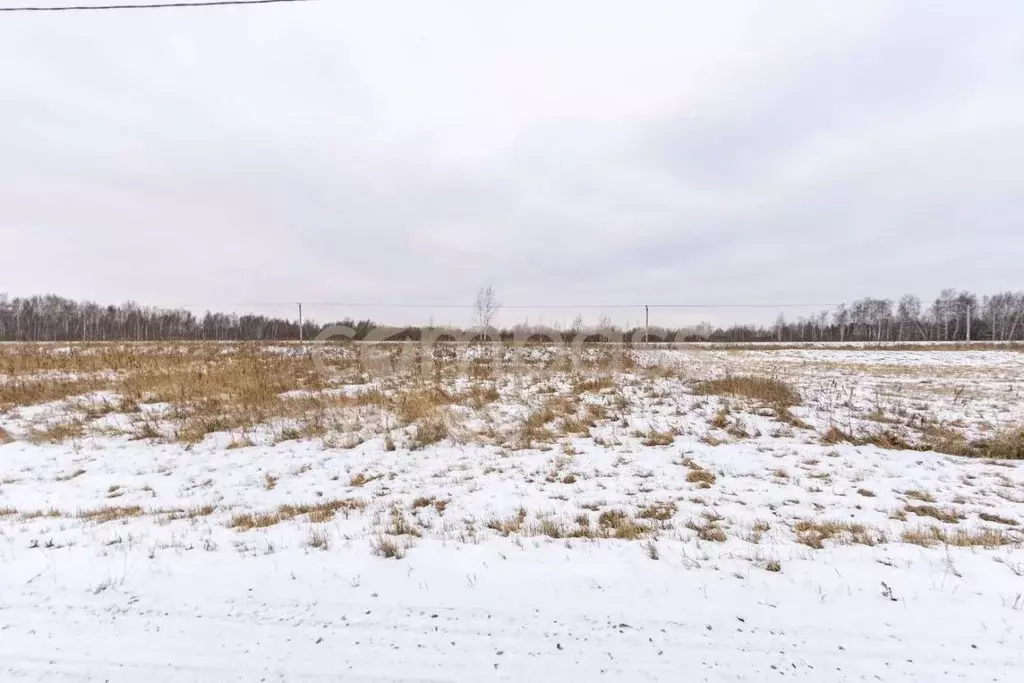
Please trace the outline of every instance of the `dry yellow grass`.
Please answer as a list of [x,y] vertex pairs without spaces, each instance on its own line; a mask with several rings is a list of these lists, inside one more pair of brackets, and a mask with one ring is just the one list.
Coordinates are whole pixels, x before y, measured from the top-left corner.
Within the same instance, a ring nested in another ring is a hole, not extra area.
[[329,549],[330,543],[330,536],[329,532],[323,529],[311,529],[305,543],[307,547],[326,551]]
[[1024,428],[1016,427],[1001,429],[987,438],[972,440],[951,425],[926,424],[921,430],[919,439],[907,433],[906,429],[900,430],[890,427],[854,435],[844,431],[834,425],[830,426],[821,437],[822,444],[832,445],[845,442],[857,445],[872,445],[889,450],[931,450],[942,454],[999,460],[1011,460],[1024,459]]
[[821,442],[826,445],[833,445],[846,442],[857,446],[872,445],[885,449],[896,450],[922,450],[922,446],[914,445],[902,435],[893,429],[887,428],[874,431],[869,431],[856,435],[846,432],[832,424],[821,437]]
[[522,530],[528,514],[525,508],[520,507],[514,515],[502,518],[493,518],[486,522],[486,527],[495,531],[504,536],[507,536],[514,533],[518,533]]
[[777,420],[783,423],[799,429],[811,429],[810,425],[792,413],[788,406],[778,404],[774,406],[775,416]]
[[832,424],[824,433],[821,438],[821,443],[827,445],[834,445],[845,442],[850,443],[856,442],[855,438]]
[[863,524],[831,520],[814,521],[810,520],[798,520],[793,526],[797,542],[819,550],[824,547],[824,541],[828,540],[838,544],[856,544],[872,546],[884,541],[884,535],[879,531],[871,529]]
[[520,423],[514,437],[513,446],[518,449],[528,449],[539,443],[548,443],[554,440],[555,434],[547,425],[557,419],[561,413],[553,408],[558,405],[555,401],[550,401],[543,406],[529,413]]
[[415,388],[405,393],[398,394],[394,401],[394,412],[402,424],[411,425],[435,416],[442,407],[451,405],[456,402],[456,397],[448,393],[440,386],[429,386]]
[[711,472],[697,466],[695,466],[687,473],[686,482],[697,484],[699,488],[709,488],[716,482],[716,476]]
[[[643,369],[631,375],[615,374],[639,368],[630,352],[593,347],[578,355],[555,349],[532,357],[496,344],[483,357],[469,362],[453,346],[353,344],[327,347],[322,374],[305,346],[283,344],[186,342],[162,343],[13,344],[0,347],[0,409],[63,400],[71,416],[55,426],[39,420],[23,437],[38,443],[59,443],[120,430],[131,438],[198,444],[212,434],[224,434],[235,449],[254,444],[271,424],[276,440],[317,439],[326,447],[348,447],[376,434],[385,435],[388,448],[420,448],[449,439],[516,448],[547,448],[564,436],[588,436],[600,420],[629,418],[641,400],[660,406],[673,401],[654,382],[678,381],[679,369]],[[822,437],[825,443],[873,444],[883,448],[924,450],[995,459],[1024,458],[1024,428],[1013,426],[987,433],[984,438],[965,437],[962,424],[902,426],[877,407],[865,415],[884,429],[847,434],[835,426]],[[802,401],[797,388],[775,377],[745,374],[696,383],[695,394],[728,396],[736,408],[734,415],[725,406],[710,422],[734,438],[759,436],[731,396],[759,403],[758,413],[799,429],[808,426],[789,409]],[[548,397],[511,432],[496,423],[488,409],[499,401],[523,404],[539,394]],[[649,446],[669,445],[678,426],[671,422],[638,437]],[[103,421],[102,426],[91,422],[112,413],[128,413],[131,422]],[[528,379],[536,394],[518,393],[518,379]],[[700,437],[708,444],[722,444],[723,433]],[[106,398],[86,400],[82,396],[97,391],[110,392]],[[167,404],[166,412],[155,413],[147,408],[150,403]],[[12,435],[0,429],[0,444],[12,440]],[[638,400],[635,389],[647,392]]]
[[407,545],[403,541],[384,534],[380,534],[371,541],[371,550],[374,554],[385,558],[394,559],[400,559],[404,557],[407,550]]
[[918,489],[910,489],[902,492],[905,497],[921,501],[927,503],[935,503],[935,498],[930,492]]
[[576,520],[571,524],[548,517],[543,517],[535,523],[527,525],[524,530],[525,534],[531,536],[543,536],[555,539],[586,538],[595,538],[596,533],[589,523],[589,518],[585,516]]
[[578,376],[573,383],[573,391],[576,394],[593,393],[599,393],[604,390],[613,389],[615,385],[614,381],[610,375],[602,375],[583,378]]
[[16,406],[34,405],[62,400],[83,395],[103,387],[106,383],[98,378],[61,380],[32,378],[10,382],[0,384],[0,411],[6,410]]
[[984,458],[1017,460],[1024,459],[1024,428],[1009,428],[998,431],[990,438],[977,441],[972,445],[973,451],[971,455]]
[[647,519],[662,522],[670,520],[676,512],[677,507],[673,500],[653,503],[640,507],[636,515],[642,519]]
[[228,526],[239,531],[245,531],[273,526],[284,520],[282,516],[276,512],[266,512],[260,513],[244,512],[233,515],[230,520]]
[[939,544],[960,547],[979,547],[994,548],[1020,542],[1008,536],[1003,530],[984,527],[973,529],[957,529],[950,533],[937,526],[929,527],[919,527],[905,530],[901,537],[904,542],[919,545],[925,547],[929,547]]
[[420,449],[440,442],[451,437],[450,417],[447,412],[439,410],[416,423],[411,443],[412,449]]
[[95,508],[79,511],[77,515],[80,519],[97,523],[105,523],[118,520],[140,516],[144,514],[143,509],[137,505],[129,506],[102,506]]
[[727,406],[723,406],[712,418],[709,422],[709,425],[714,428],[724,430],[729,426],[729,421],[730,411]]
[[20,511],[20,515],[22,519],[27,520],[42,518],[55,518],[68,517],[68,514],[56,508],[51,507],[51,508],[26,511]]
[[696,532],[699,539],[703,541],[716,542],[721,543],[727,541],[727,533],[720,525],[721,520],[717,515],[706,513],[701,520],[691,520],[686,523],[686,527]]
[[925,516],[933,518],[942,522],[955,524],[966,518],[963,514],[952,508],[941,509],[933,505],[906,505],[905,511],[921,516]]
[[272,526],[282,522],[290,520],[303,515],[309,515],[311,522],[326,522],[333,518],[337,512],[347,513],[356,510],[362,510],[365,506],[365,502],[359,499],[336,499],[312,503],[289,504],[281,505],[275,511],[262,512],[244,512],[233,515],[227,525],[239,531],[245,531]]
[[361,487],[368,483],[383,477],[383,475],[367,476],[365,472],[359,472],[352,476],[349,481],[349,486],[354,487]]
[[749,542],[756,544],[761,542],[763,536],[771,527],[770,523],[766,521],[758,521],[753,524],[750,532],[745,539]]
[[443,500],[439,500],[432,496],[428,497],[422,496],[413,500],[410,506],[412,510],[417,510],[429,507],[433,507],[439,514],[443,513],[447,507],[449,501]]
[[705,381],[697,383],[694,387],[694,393],[698,395],[723,395],[740,396],[770,405],[787,407],[801,404],[801,398],[799,392],[792,386],[780,380],[773,378],[748,375],[740,375]]
[[80,439],[85,436],[85,424],[79,420],[67,419],[39,428],[34,428],[27,434],[27,440],[34,444],[55,444],[76,439]]
[[64,482],[69,481],[85,474],[86,474],[86,470],[79,468],[69,472],[65,472],[58,475],[53,479],[59,482]]
[[995,513],[981,512],[979,514],[979,518],[984,521],[1002,524],[1009,526],[1016,526],[1019,524],[1017,520],[1012,518],[1006,517]]
[[157,509],[152,511],[153,514],[159,517],[162,522],[168,522],[186,519],[192,520],[212,515],[216,511],[216,507],[211,504],[206,504],[187,508],[179,508]]
[[647,432],[643,434],[642,440],[642,444],[649,447],[660,446],[669,446],[674,442],[675,438],[674,433],[667,431],[661,431],[657,430],[652,427]]
[[[126,430],[130,437],[196,444],[212,433],[231,432],[234,447],[248,446],[257,427],[281,420],[290,425],[276,430],[277,440],[321,438],[334,444],[354,441],[334,433],[366,420],[366,409],[379,415],[370,424],[390,423],[413,427],[411,447],[421,447],[446,437],[451,428],[439,416],[447,406],[462,405],[479,411],[502,398],[495,383],[476,381],[456,393],[441,384],[460,376],[460,363],[453,353],[451,358],[414,346],[384,348],[373,345],[351,347],[342,354],[325,355],[326,373],[319,373],[310,355],[276,345],[191,343],[171,344],[73,344],[55,353],[40,344],[0,348],[0,365],[11,378],[0,386],[0,408],[70,398],[95,390],[111,391],[115,397],[98,402],[70,401],[68,406],[87,421],[115,412],[137,415],[134,424]],[[35,440],[56,441],[77,436],[68,431],[36,429]],[[601,390],[612,379],[599,376],[581,381],[580,390]],[[586,434],[585,418],[573,418],[566,413],[565,430]],[[153,403],[166,404],[170,409],[157,416],[140,410],[140,406]],[[340,384],[367,386],[360,392],[324,391]],[[432,364],[435,371],[433,379],[417,376],[419,367]],[[494,366],[486,372],[515,373],[517,366]],[[70,375],[61,379],[33,375],[42,372]],[[401,373],[395,365],[407,361]]]
[[635,520],[628,512],[621,510],[607,510],[599,515],[598,526],[602,536],[626,540],[633,540],[644,537],[652,531],[651,526]]

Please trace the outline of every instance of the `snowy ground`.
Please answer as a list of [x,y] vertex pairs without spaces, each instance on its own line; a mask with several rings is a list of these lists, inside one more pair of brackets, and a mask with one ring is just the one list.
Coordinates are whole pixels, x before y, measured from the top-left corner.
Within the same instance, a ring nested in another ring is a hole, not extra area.
[[[121,385],[99,383],[80,396],[7,406],[0,415],[0,542],[0,680],[195,681],[763,680],[776,677],[814,681],[909,680],[1018,681],[1024,666],[1024,473],[1020,460],[993,460],[877,446],[878,429],[915,443],[933,426],[976,439],[1024,421],[1024,354],[1009,351],[745,350],[681,349],[636,351],[637,367],[575,372],[536,367],[474,379],[438,376],[438,384],[471,397],[441,406],[445,435],[429,444],[416,435],[436,414],[404,424],[380,406],[344,403],[325,434],[281,434],[301,422],[292,414],[242,434],[229,428],[186,443],[171,436],[180,406],[157,400],[123,409]],[[784,379],[802,395],[786,419],[756,400],[694,393],[697,380],[752,373]],[[363,376],[358,383],[340,375],[326,387],[288,389],[290,397],[394,392],[408,377]],[[72,374],[35,365],[26,372],[7,371],[7,385]],[[74,418],[79,426],[65,438],[36,438],[39,428]],[[830,426],[856,437],[848,441],[822,440]],[[122,372],[83,364],[79,377]],[[496,390],[484,401],[465,387]],[[122,407],[89,413],[93,404]]]

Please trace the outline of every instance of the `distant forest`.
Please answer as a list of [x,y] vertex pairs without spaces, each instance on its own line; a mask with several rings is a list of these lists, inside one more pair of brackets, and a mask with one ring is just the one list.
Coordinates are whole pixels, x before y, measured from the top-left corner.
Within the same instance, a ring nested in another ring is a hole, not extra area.
[[[1007,292],[981,297],[969,292],[945,289],[929,304],[910,294],[897,300],[865,298],[832,310],[789,321],[780,316],[774,325],[736,325],[718,328],[706,323],[682,329],[636,328],[623,330],[607,323],[587,328],[580,319],[566,328],[521,325],[489,332],[489,338],[506,340],[527,338],[569,341],[581,338],[591,342],[614,340],[640,342],[647,332],[650,341],[761,342],[855,342],[930,341],[1018,341],[1024,339],[1024,292]],[[242,341],[315,339],[324,326],[308,319],[301,326],[294,320],[258,315],[242,315],[208,312],[199,317],[187,310],[172,310],[142,306],[133,302],[107,306],[50,295],[14,299],[0,293],[0,341],[114,341],[209,340]],[[371,321],[347,319],[331,323],[355,328],[357,339],[419,340],[448,334],[457,339],[472,339],[479,331],[428,327],[388,327]]]

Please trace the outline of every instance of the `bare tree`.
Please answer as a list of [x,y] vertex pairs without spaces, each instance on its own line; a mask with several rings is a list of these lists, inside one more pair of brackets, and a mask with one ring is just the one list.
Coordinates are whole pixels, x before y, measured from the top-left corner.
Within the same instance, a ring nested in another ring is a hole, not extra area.
[[491,328],[494,320],[501,306],[497,299],[496,295],[492,286],[488,286],[479,288],[474,307],[474,322],[480,329],[481,338],[486,338],[488,332]]
[[905,339],[906,328],[919,320],[921,313],[921,302],[919,298],[910,294],[906,294],[900,298],[898,305],[899,328],[898,337],[901,342]]
[[[969,316],[970,338],[1020,342],[1024,336],[1024,292],[1003,291],[981,298],[970,292],[944,290],[929,306],[916,296],[906,295],[893,304],[890,300],[866,298],[836,308],[830,316],[825,312],[788,322],[782,316],[772,325],[703,326],[673,330],[649,330],[660,338],[689,338],[739,342],[809,339],[815,341],[967,340]],[[301,324],[293,320],[253,314],[238,315],[212,311],[197,315],[191,311],[150,307],[131,301],[118,305],[102,305],[88,301],[77,301],[50,294],[25,297],[11,297],[0,292],[0,341],[178,340],[283,340],[315,337],[321,328],[315,321],[303,319]],[[493,287],[485,287],[477,294],[475,327],[465,330],[447,330],[453,334],[465,331],[491,338],[502,336],[495,328],[499,307]],[[332,322],[356,329],[356,341],[370,337],[417,340],[424,331],[417,326],[393,327],[367,320],[345,320]],[[524,322],[514,328],[520,339],[531,336],[569,340],[592,329],[578,316],[570,328]],[[621,329],[602,315],[595,331],[605,339],[625,337],[639,340],[646,330],[642,327]]]

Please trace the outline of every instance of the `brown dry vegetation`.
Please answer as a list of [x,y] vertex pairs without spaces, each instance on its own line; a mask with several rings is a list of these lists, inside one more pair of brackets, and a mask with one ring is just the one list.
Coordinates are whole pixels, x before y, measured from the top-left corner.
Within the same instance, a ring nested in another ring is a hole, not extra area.
[[394,537],[383,534],[379,534],[378,536],[371,540],[371,551],[376,555],[390,559],[400,559],[404,557],[407,549],[407,546],[405,542]]
[[98,378],[64,380],[47,378],[41,379],[16,379],[12,382],[0,384],[0,412],[16,406],[33,405],[58,401],[89,393],[103,387],[106,383]]
[[902,492],[905,497],[921,501],[927,503],[935,503],[935,498],[930,492],[918,489],[910,489]]
[[688,457],[683,460],[681,464],[690,470],[687,474],[686,480],[690,483],[696,484],[698,488],[705,489],[709,488],[715,483],[716,479],[715,474],[707,470],[690,458]]
[[62,482],[69,481],[82,475],[86,474],[86,470],[79,468],[70,472],[66,472],[56,476],[54,481]]
[[[532,357],[497,343],[475,361],[461,361],[455,345],[327,345],[321,374],[308,346],[281,344],[188,342],[171,343],[35,345],[18,343],[0,348],[0,412],[12,407],[65,400],[70,416],[56,423],[43,420],[19,431],[19,437],[38,443],[77,441],[91,434],[123,434],[131,438],[198,444],[214,433],[229,435],[231,448],[253,445],[260,426],[270,425],[277,441],[318,438],[326,446],[350,447],[376,434],[384,435],[387,448],[421,448],[450,439],[509,448],[549,447],[565,436],[589,436],[602,419],[626,420],[637,406],[630,382],[648,382],[646,400],[660,406],[666,397],[649,380],[655,377],[681,377],[679,369],[638,368],[630,352],[599,348],[576,354],[555,350]],[[877,405],[872,411],[860,410],[874,426],[829,427],[821,441],[996,459],[1024,459],[1024,428],[1011,426],[968,437],[963,424],[936,424],[920,418],[914,424],[898,411],[889,416]],[[710,423],[737,440],[760,434],[741,418],[738,397],[759,403],[758,413],[800,430],[809,426],[790,409],[802,402],[797,388],[775,377],[746,374],[702,381],[692,386],[695,394],[731,397],[736,413],[724,405]],[[519,378],[528,378],[541,398],[511,431],[494,422],[494,406]],[[636,435],[647,446],[668,446],[681,431],[672,422]],[[95,426],[92,421],[112,413],[129,413],[129,420]],[[722,444],[723,433],[699,437],[707,444]],[[98,401],[78,400],[94,391],[111,392]],[[15,438],[0,427],[0,444]],[[163,404],[167,410],[153,412],[146,404]],[[601,435],[602,444],[619,442],[614,436]],[[478,426],[464,428],[470,413]],[[793,431],[780,426],[778,433],[793,437]],[[640,370],[628,376],[613,373]]]
[[687,473],[686,482],[697,484],[701,488],[710,488],[716,480],[716,477],[713,473],[703,469],[693,469]]
[[1001,429],[986,437],[972,440],[951,425],[925,424],[918,440],[890,426],[878,430],[852,434],[832,425],[822,434],[821,443],[828,445],[847,443],[860,446],[873,445],[883,449],[900,450],[933,451],[944,454],[996,460],[1013,460],[1024,459],[1024,428],[1014,427]]
[[658,502],[643,506],[639,508],[637,516],[643,519],[647,519],[662,522],[670,520],[676,512],[677,508],[676,504],[671,501],[665,501],[663,502]]
[[[69,400],[68,407],[86,421],[114,412],[137,414],[143,404],[166,404],[169,409],[156,418],[140,416],[128,433],[135,438],[168,439],[188,444],[197,443],[213,432],[237,432],[236,442],[245,445],[248,431],[276,420],[291,420],[294,425],[280,429],[278,440],[323,437],[338,427],[338,412],[375,408],[388,412],[402,425],[424,425],[413,443],[422,445],[443,438],[443,421],[437,416],[440,408],[458,403],[480,410],[501,397],[495,387],[476,384],[456,395],[445,392],[439,380],[457,374],[456,362],[441,362],[434,382],[397,381],[396,390],[386,392],[374,386],[355,394],[323,391],[336,384],[365,384],[371,376],[382,381],[392,376],[388,368],[398,360],[391,350],[369,349],[364,352],[327,354],[323,360],[325,372],[319,373],[310,353],[298,347],[272,351],[260,344],[186,344],[72,345],[57,353],[37,344],[0,348],[0,366],[10,379],[0,384],[0,409],[74,398],[98,390],[113,392],[120,398],[96,403]],[[55,442],[79,436],[88,426],[77,420],[66,425],[38,428],[28,437],[41,442]],[[37,375],[44,372],[70,376],[58,379]],[[155,422],[167,421],[172,428],[162,431]],[[415,359],[409,367],[420,367]]]
[[979,514],[979,518],[984,521],[1002,524],[1009,526],[1015,526],[1019,525],[1017,520],[994,513],[983,512]]
[[582,513],[575,516],[571,522],[547,515],[540,516],[536,521],[528,522],[528,512],[521,507],[514,515],[504,517],[496,517],[486,521],[485,526],[503,536],[518,534],[526,536],[543,536],[556,539],[611,539],[634,540],[646,537],[654,531],[653,521],[666,522],[676,510],[673,503],[658,504],[642,507],[639,515],[647,521],[640,521],[628,512],[620,509],[605,510],[598,517],[596,525],[592,523],[589,515]]
[[700,382],[693,386],[693,390],[696,395],[725,395],[745,397],[768,405],[788,407],[801,404],[801,397],[798,391],[790,385],[776,378],[755,376],[740,375]]
[[185,519],[192,520],[212,515],[216,508],[213,504],[205,504],[188,508],[174,508],[153,510],[152,514],[157,515],[161,522],[165,523]]
[[487,528],[491,529],[504,536],[507,536],[514,533],[519,533],[522,529],[528,514],[524,508],[520,507],[514,515],[503,518],[493,518],[486,523]]
[[38,428],[32,429],[26,438],[30,443],[39,444],[48,443],[53,444],[76,439],[81,439],[85,434],[85,424],[79,420],[65,420]]
[[650,428],[647,432],[642,435],[642,444],[649,447],[658,446],[669,446],[674,442],[675,438],[674,434],[669,431],[661,431]]
[[[586,419],[579,416],[580,405],[578,397],[573,395],[562,395],[548,398],[540,407],[535,409],[526,416],[519,425],[513,439],[512,446],[517,449],[527,449],[538,443],[551,443],[559,433],[578,433],[584,429],[589,433],[589,421],[584,428],[582,421]],[[588,417],[595,413],[589,407],[586,412]]]
[[365,506],[365,501],[358,499],[337,499],[313,503],[287,504],[279,506],[276,510],[265,512],[244,512],[233,515],[227,525],[239,531],[247,531],[253,529],[269,527],[285,521],[291,520],[302,515],[309,515],[309,522],[326,522],[333,518],[337,512],[347,513],[357,510],[362,510]]
[[908,512],[921,516],[931,517],[942,522],[954,524],[966,518],[963,514],[952,508],[941,509],[933,505],[907,505],[904,509]]
[[130,506],[103,506],[78,512],[77,516],[84,520],[97,523],[104,523],[143,515],[145,511],[139,506],[134,505]]
[[973,529],[957,529],[950,533],[937,526],[909,528],[903,532],[901,538],[904,542],[929,547],[939,544],[960,547],[979,547],[993,548],[1012,544],[1017,542],[1000,529],[993,529],[985,527]]
[[685,526],[690,529],[696,532],[699,539],[703,541],[717,542],[721,543],[727,541],[727,534],[724,528],[720,526],[721,518],[717,515],[713,513],[705,513],[700,520],[694,519],[687,522]]
[[608,510],[599,514],[598,525],[602,536],[609,538],[614,538],[628,540],[634,540],[642,537],[652,532],[652,527],[648,524],[636,521],[628,512],[621,510]]
[[884,534],[879,531],[871,529],[861,524],[842,521],[826,520],[821,521],[799,520],[793,526],[797,542],[816,549],[822,549],[826,540],[839,544],[856,544],[872,546],[885,540]]
[[950,427],[932,426],[924,431],[923,446],[927,449],[946,454],[1001,460],[1002,459],[1015,460],[1024,459],[1024,428],[1014,427],[1000,429],[989,437],[971,440]]

